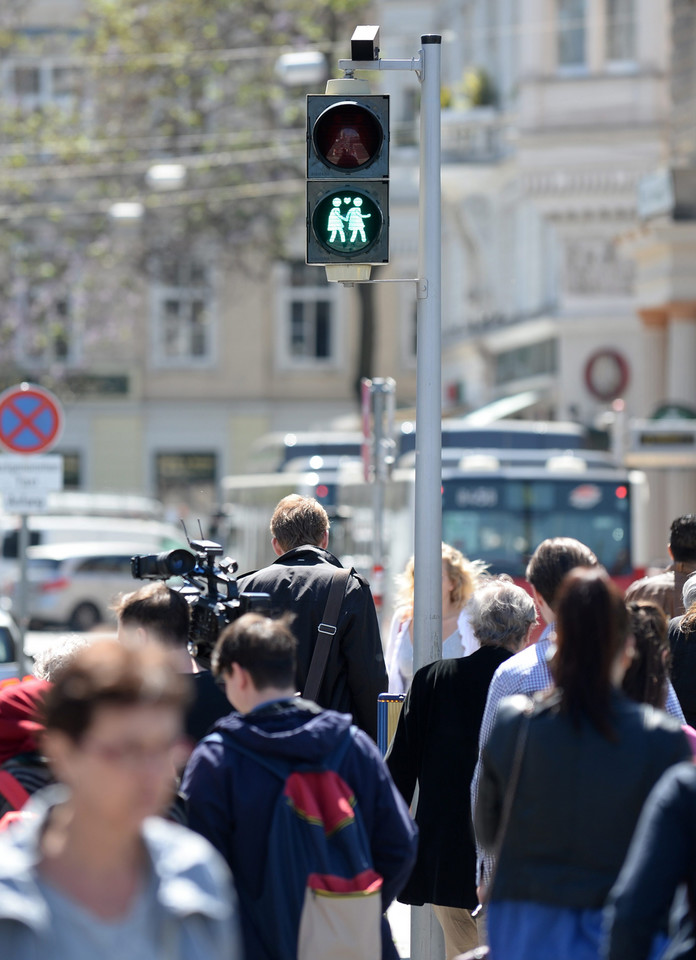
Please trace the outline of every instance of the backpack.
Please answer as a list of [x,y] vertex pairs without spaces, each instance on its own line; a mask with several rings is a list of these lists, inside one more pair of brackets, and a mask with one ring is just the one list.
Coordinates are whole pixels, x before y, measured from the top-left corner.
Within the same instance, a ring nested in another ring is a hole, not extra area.
[[14,776],[7,771],[0,769],[0,793],[10,805],[12,808],[0,817],[0,832],[2,832],[14,821],[21,818],[21,809],[28,800],[30,795]]
[[[270,821],[268,849],[260,897],[252,898],[238,887],[241,903],[272,960],[381,960],[381,899],[382,877],[374,870],[368,838],[354,793],[336,771],[352,742],[357,728],[352,726],[321,764],[291,764],[281,759],[258,754],[242,746],[224,730],[224,743],[266,768],[284,782]],[[220,733],[213,733],[207,740],[216,739]]]
[[21,809],[29,798],[30,794],[21,784],[14,775],[7,771],[0,769],[0,793],[15,811]]

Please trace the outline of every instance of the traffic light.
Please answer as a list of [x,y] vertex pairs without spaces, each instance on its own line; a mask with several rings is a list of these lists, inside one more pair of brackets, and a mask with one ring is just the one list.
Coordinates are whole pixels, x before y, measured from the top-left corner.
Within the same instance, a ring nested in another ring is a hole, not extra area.
[[[366,81],[347,79],[328,82],[327,88],[336,91],[320,95],[309,95],[307,99],[307,263],[325,265],[366,265],[388,263],[389,257],[389,96],[365,94]],[[356,272],[349,269],[334,276],[327,270],[330,279],[364,279],[369,276],[369,269]]]

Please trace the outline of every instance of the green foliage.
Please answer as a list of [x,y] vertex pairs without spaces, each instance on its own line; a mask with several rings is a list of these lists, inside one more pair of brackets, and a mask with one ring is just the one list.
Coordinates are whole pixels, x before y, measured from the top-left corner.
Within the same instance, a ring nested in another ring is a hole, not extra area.
[[478,68],[467,71],[464,75],[462,86],[464,97],[470,107],[488,106],[496,104],[496,93],[492,80],[486,71],[482,68]]

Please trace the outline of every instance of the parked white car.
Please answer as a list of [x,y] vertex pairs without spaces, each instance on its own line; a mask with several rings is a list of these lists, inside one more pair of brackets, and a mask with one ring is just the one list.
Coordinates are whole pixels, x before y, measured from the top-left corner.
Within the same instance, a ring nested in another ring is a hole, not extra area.
[[[30,627],[37,628],[52,626],[65,627],[77,631],[89,630],[102,623],[114,623],[115,619],[111,608],[119,595],[137,589],[143,582],[133,578],[131,572],[131,557],[138,555],[156,554],[161,551],[150,542],[136,542],[130,543],[117,541],[58,544],[30,547],[27,553],[27,614]],[[12,609],[16,610],[18,579],[14,577],[3,587],[12,602]]]
[[20,632],[12,617],[6,611],[0,610],[0,680],[18,677],[20,669],[19,659],[20,643]]

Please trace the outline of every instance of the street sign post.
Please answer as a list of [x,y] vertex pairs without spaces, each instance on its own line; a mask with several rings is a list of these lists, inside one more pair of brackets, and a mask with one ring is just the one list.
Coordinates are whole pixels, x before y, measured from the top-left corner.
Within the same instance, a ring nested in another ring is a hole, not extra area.
[[19,454],[35,454],[45,452],[55,444],[61,434],[63,423],[63,412],[59,401],[51,392],[35,385],[25,383],[12,387],[0,394],[0,445],[9,451]]
[[[352,59],[337,62],[347,77],[353,77],[355,70],[415,70],[421,86],[420,132],[419,224],[417,296],[417,412],[415,500],[415,576],[413,624],[414,670],[441,657],[442,641],[441,579],[442,575],[441,546],[442,530],[441,475],[441,106],[441,37],[435,34],[422,36],[420,53],[409,60],[386,60],[379,57],[374,26],[357,28],[351,44]],[[441,928],[428,906],[412,908],[411,959],[419,960],[444,954]],[[370,277],[356,274],[352,279],[362,283]],[[333,279],[345,281],[349,277],[338,274]]]
[[31,514],[45,512],[49,493],[63,489],[63,456],[55,454],[28,457],[23,455],[5,454],[0,457],[0,497],[5,513],[22,514]]
[[24,382],[9,388],[0,395],[0,446],[7,452],[0,455],[0,493],[5,511],[19,514],[21,518],[18,555],[19,563],[18,591],[13,612],[21,634],[20,671],[22,675],[30,670],[24,648],[24,639],[28,623],[27,598],[27,551],[29,543],[28,514],[45,511],[48,493],[63,488],[63,458],[59,456],[43,456],[59,439],[63,425],[63,411],[59,400],[49,391],[39,386]]

